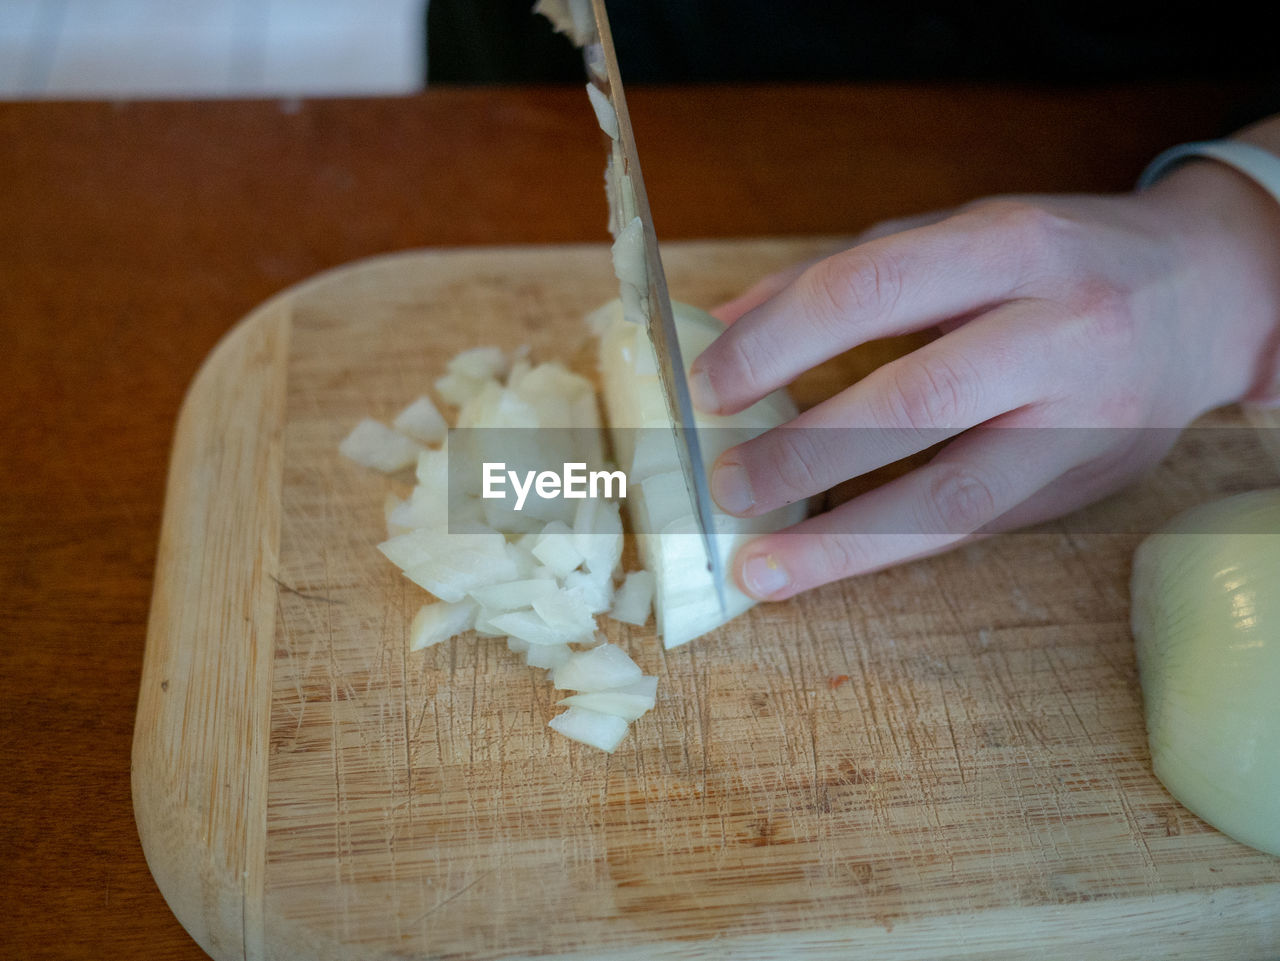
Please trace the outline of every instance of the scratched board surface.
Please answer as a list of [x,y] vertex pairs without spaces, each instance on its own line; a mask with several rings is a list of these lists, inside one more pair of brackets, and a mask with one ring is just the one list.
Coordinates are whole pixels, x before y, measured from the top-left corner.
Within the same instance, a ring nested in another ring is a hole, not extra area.
[[[412,253],[373,261],[323,277],[291,296],[274,321],[284,325],[278,545],[261,699],[269,742],[260,792],[261,846],[248,845],[245,954],[272,958],[745,957],[988,958],[1271,957],[1280,952],[1280,862],[1227,839],[1176,803],[1151,773],[1128,619],[1128,565],[1143,530],[1194,502],[1275,481],[1276,466],[1238,411],[1215,415],[1216,429],[1187,438],[1155,475],[1098,509],[1097,520],[1046,525],[757,609],[697,642],[664,653],[652,630],[604,621],[606,633],[660,680],[658,702],[612,756],[572,743],[546,728],[559,694],[498,640],[466,635],[422,652],[406,651],[407,622],[427,597],[380,556],[384,495],[407,486],[342,460],[336,446],[361,416],[389,417],[429,387],[452,353],[469,346],[530,344],[535,360],[557,358],[593,375],[592,347],[580,317],[612,294],[606,247]],[[665,256],[675,297],[710,306],[764,272],[824,248],[820,240],[671,245]],[[824,367],[796,387],[801,404],[814,403],[903,346],[871,346]]]

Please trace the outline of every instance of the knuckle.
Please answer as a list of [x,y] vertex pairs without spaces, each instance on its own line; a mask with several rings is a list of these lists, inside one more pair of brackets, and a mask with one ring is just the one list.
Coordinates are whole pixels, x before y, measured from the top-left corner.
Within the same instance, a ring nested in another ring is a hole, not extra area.
[[821,537],[818,547],[818,564],[814,571],[821,583],[826,583],[861,572],[866,566],[865,561],[855,549],[852,536],[839,534],[827,534]]
[[1023,275],[1037,277],[1053,273],[1073,247],[1074,225],[1069,219],[1037,202],[1016,198],[999,198],[976,204],[972,212],[983,218],[988,228],[1004,239],[1006,250],[1021,263]]
[[768,353],[752,338],[744,336],[734,336],[735,329],[731,327],[721,339],[724,344],[724,353],[717,359],[722,375],[716,379],[715,386],[722,402],[734,404],[739,396],[751,393],[753,389],[771,387]]
[[1013,198],[1005,198],[993,201],[981,208],[986,216],[1005,231],[1029,244],[1038,244],[1057,233],[1061,218],[1040,204],[1031,201]]
[[834,327],[845,327],[857,316],[867,314],[882,314],[890,312],[901,295],[902,283],[901,269],[893,258],[882,253],[874,256],[856,248],[842,255],[829,258],[814,265],[804,276],[803,298],[808,312],[819,322]]
[[874,224],[860,235],[858,239],[860,243],[896,234],[920,225],[925,218],[917,216],[913,217],[908,216],[880,221]]
[[770,506],[779,506],[792,503],[824,489],[826,485],[822,483],[817,450],[806,430],[772,430],[769,456],[773,465]]
[[920,431],[939,428],[965,427],[975,406],[974,389],[954,362],[936,358],[930,361],[905,364],[894,375],[889,386],[889,421]]
[[968,533],[976,530],[997,516],[997,499],[989,482],[970,468],[950,463],[939,468],[929,484],[928,495],[932,513],[940,525],[940,532],[955,533]]

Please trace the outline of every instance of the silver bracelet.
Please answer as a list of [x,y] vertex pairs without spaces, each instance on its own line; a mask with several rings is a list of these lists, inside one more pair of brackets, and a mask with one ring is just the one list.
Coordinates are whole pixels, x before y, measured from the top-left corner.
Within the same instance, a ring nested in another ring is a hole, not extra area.
[[[1219,140],[1186,143],[1172,147],[1158,154],[1145,169],[1138,180],[1138,189],[1145,189],[1151,186],[1174,167],[1189,159],[1202,158],[1213,159],[1229,166],[1251,179],[1280,204],[1280,157],[1257,145],[1235,140]],[[1280,375],[1263,396],[1253,401],[1252,406],[1273,409],[1280,407]]]
[[1280,203],[1280,157],[1261,147],[1247,142],[1232,140],[1217,140],[1186,143],[1169,148],[1155,157],[1142,173],[1138,182],[1138,189],[1147,189],[1175,166],[1186,160],[1199,157],[1213,159],[1232,167],[1251,179]]

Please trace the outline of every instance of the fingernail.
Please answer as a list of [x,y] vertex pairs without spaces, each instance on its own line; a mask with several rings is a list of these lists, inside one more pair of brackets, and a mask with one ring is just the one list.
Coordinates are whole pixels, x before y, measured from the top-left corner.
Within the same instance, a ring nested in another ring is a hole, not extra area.
[[789,576],[785,568],[780,565],[773,554],[751,556],[745,563],[743,569],[744,584],[750,593],[760,599],[765,599],[787,587],[789,583]]
[[694,406],[705,412],[712,413],[718,412],[720,404],[706,372],[700,368],[695,366],[690,372],[689,385],[691,397]]
[[738,463],[721,463],[714,468],[711,478],[711,492],[716,503],[726,512],[733,515],[743,515],[754,505],[754,495],[745,469]]

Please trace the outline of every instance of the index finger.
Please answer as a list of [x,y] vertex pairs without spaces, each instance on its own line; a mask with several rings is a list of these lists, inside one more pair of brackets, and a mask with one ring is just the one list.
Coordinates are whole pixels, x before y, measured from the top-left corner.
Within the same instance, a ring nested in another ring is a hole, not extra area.
[[782,291],[738,319],[692,363],[689,381],[695,404],[704,411],[728,415],[743,409],[815,365],[865,341],[927,328],[947,319],[987,307],[1015,295],[1027,278],[1044,230],[1045,213],[1027,204],[1008,201],[966,211],[939,223],[872,240],[812,265]]

